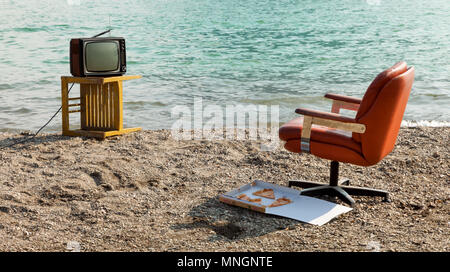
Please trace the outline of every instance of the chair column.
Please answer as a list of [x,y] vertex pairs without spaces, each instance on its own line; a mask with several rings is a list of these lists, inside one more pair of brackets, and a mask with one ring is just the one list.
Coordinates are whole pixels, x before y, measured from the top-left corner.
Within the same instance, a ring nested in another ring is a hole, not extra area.
[[330,167],[330,186],[338,186],[339,184],[339,162],[337,161],[332,161]]

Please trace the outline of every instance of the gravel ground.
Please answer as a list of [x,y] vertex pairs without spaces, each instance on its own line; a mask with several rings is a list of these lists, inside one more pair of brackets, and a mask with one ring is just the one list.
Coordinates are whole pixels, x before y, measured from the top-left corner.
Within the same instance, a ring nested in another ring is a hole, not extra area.
[[[336,218],[320,227],[285,218],[263,214],[219,202],[218,195],[258,179],[286,186],[289,179],[301,179],[327,182],[330,162],[310,155],[300,155],[287,152],[281,147],[271,152],[260,151],[260,141],[178,141],[172,138],[169,130],[145,131],[99,141],[94,139],[45,134],[27,142],[0,149],[0,251],[282,251],[449,251],[450,229],[449,187],[450,183],[449,158],[449,128],[401,128],[395,150],[378,164],[367,168],[341,163],[340,176],[350,178],[351,185],[371,187],[390,191],[392,203],[384,203],[381,198],[355,197],[356,204],[353,210]],[[0,136],[0,147],[30,136],[3,132]]]

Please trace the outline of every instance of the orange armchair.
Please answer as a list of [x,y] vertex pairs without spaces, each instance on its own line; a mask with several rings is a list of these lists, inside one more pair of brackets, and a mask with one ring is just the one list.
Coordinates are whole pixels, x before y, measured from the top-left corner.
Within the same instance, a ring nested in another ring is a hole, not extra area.
[[[311,196],[325,195],[336,196],[351,206],[355,203],[351,195],[384,197],[384,201],[389,201],[389,195],[387,191],[361,187],[349,186],[349,179],[339,180],[339,162],[343,162],[363,166],[370,166],[376,164],[393,150],[414,79],[414,67],[407,68],[406,62],[398,62],[393,66],[379,74],[370,85],[362,99],[341,95],[329,93],[324,97],[333,100],[331,113],[301,108],[296,109],[296,113],[303,115],[288,122],[279,129],[279,138],[286,143],[284,147],[289,151],[299,153],[309,153],[321,158],[331,160],[329,185],[323,185],[319,183],[307,181],[289,181],[289,187],[296,186],[305,188],[300,194]],[[339,115],[340,109],[344,109],[356,111],[355,118]]]

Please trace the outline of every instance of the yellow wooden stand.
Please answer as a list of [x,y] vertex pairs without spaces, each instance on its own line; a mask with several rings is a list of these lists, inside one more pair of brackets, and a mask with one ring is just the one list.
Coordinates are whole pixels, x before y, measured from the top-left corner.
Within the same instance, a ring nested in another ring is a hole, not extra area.
[[[123,103],[122,99],[123,87],[122,81],[140,78],[142,77],[138,75],[134,76],[98,77],[79,77],[61,76],[62,107],[62,133],[66,136],[85,136],[105,139],[106,137],[118,135],[141,130],[141,127],[133,128],[123,128]],[[80,112],[80,129],[74,130],[70,130],[69,125],[69,114]],[[68,90],[69,83],[76,83],[80,84],[80,97],[69,97]],[[79,103],[75,103],[69,104],[69,101],[79,100]],[[79,107],[79,109],[71,110],[71,107]]]

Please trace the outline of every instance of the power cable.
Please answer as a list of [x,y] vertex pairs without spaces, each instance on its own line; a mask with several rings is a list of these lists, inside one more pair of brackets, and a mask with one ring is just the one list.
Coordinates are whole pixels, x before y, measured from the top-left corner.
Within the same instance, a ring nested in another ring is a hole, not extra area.
[[[60,112],[62,108],[62,106],[60,106],[60,107],[50,119],[40,128],[37,131],[32,137],[24,139],[20,141],[7,145],[0,147],[0,150],[11,147],[15,145],[23,143],[33,139],[41,132],[41,130],[45,128],[54,118]],[[69,94],[71,90],[74,85],[74,83],[73,82],[68,91]]]

